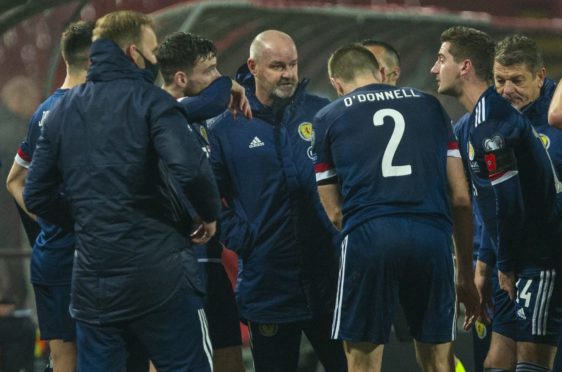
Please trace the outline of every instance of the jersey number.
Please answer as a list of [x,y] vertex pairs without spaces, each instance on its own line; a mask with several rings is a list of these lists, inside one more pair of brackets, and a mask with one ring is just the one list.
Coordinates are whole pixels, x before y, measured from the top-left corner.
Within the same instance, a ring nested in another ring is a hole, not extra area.
[[392,165],[393,158],[402,138],[405,127],[405,123],[403,115],[399,112],[393,109],[382,109],[373,114],[373,124],[376,126],[380,126],[384,124],[384,118],[389,117],[393,119],[395,126],[392,134],[384,152],[382,162],[382,173],[383,177],[391,177],[406,176],[412,173],[411,165]]
[[523,306],[527,308],[529,307],[531,300],[531,295],[532,295],[529,291],[529,287],[530,287],[532,283],[532,279],[528,279],[524,287],[521,291],[519,295],[519,297],[520,299],[525,301],[524,305]]

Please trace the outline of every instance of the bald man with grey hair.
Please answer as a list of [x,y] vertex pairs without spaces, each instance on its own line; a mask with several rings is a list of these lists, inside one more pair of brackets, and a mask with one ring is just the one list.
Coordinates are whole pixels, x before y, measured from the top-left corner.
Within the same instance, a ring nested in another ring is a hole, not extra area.
[[252,110],[253,119],[242,117],[235,118],[227,112],[220,117],[210,131],[211,161],[219,187],[226,206],[221,216],[221,239],[225,245],[237,253],[242,264],[238,274],[237,299],[241,316],[248,321],[251,337],[251,344],[256,372],[297,371],[301,336],[304,331],[326,371],[346,371],[346,362],[341,343],[330,339],[330,332],[337,280],[336,242],[338,233],[332,226],[321,205],[314,180],[311,146],[312,136],[312,119],[318,110],[327,104],[328,100],[306,93],[307,79],[299,82],[297,49],[292,38],[284,32],[267,29],[252,40],[248,62],[239,70],[237,78],[244,87]]
[[250,56],[247,62],[248,67],[254,76],[256,84],[256,95],[259,101],[265,105],[270,106],[278,99],[287,99],[293,96],[298,84],[298,63],[297,50],[294,42],[290,36],[286,33],[274,30],[268,30],[259,34],[253,41],[250,48]]

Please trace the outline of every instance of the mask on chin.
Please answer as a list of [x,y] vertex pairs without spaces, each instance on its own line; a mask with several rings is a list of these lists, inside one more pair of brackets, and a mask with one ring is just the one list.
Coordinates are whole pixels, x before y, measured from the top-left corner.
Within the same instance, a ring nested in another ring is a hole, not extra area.
[[138,53],[140,54],[143,59],[145,64],[145,68],[142,72],[146,80],[152,83],[155,81],[158,75],[159,71],[160,68],[159,63],[153,63],[145,57],[143,53],[139,50],[137,49]]

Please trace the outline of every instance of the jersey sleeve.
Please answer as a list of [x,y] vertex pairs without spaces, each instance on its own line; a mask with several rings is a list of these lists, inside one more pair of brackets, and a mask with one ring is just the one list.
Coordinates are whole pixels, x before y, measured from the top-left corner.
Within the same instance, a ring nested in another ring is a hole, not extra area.
[[459,143],[455,134],[452,127],[452,123],[450,121],[447,126],[448,130],[448,135],[447,156],[450,157],[461,158],[461,155],[459,149]]
[[480,231],[479,238],[478,236],[479,241],[478,260],[483,262],[492,267],[496,265],[496,254],[489,236],[484,226]]
[[47,123],[43,128],[42,134],[38,140],[35,159],[29,169],[29,173],[27,177],[23,194],[26,208],[31,212],[53,224],[69,230],[72,228],[73,224],[69,203],[65,195],[61,192],[62,178],[61,172],[57,165],[57,158],[59,154],[60,142],[59,130],[54,120],[51,127]]
[[16,155],[14,159],[17,164],[27,169],[28,169],[31,163],[34,151],[39,137],[41,133],[41,126],[38,124],[46,118],[49,111],[42,111],[36,111],[30,120],[28,126],[28,130],[25,138],[20,144],[17,151]]
[[330,147],[330,140],[328,134],[328,125],[324,117],[320,115],[316,115],[313,120],[313,132],[312,147],[315,173],[316,177],[316,181],[318,185],[333,183],[337,182],[337,176],[335,166],[332,157]]
[[459,150],[459,142],[456,134],[453,128],[453,123],[443,107],[440,103],[438,103],[440,107],[443,120],[446,126],[447,132],[447,156],[451,157],[462,158]]
[[496,241],[497,253],[497,265],[499,270],[504,272],[513,271],[518,252],[525,248],[522,245],[524,240],[522,236],[525,210],[522,191],[514,148],[521,138],[522,134],[522,117],[511,115],[508,120],[500,122],[491,120],[480,124],[475,127],[471,140],[480,171],[480,176],[487,178],[493,189],[493,198],[488,200],[488,204],[493,202],[496,206],[488,205],[489,209],[495,207],[496,213],[495,226],[485,226],[489,230],[494,229],[497,233]]
[[180,100],[180,104],[186,111],[186,115],[189,122],[200,122],[217,116],[227,109],[230,100],[231,94],[232,81],[229,77],[221,76],[214,81],[207,87],[201,91],[199,95],[195,96],[185,97]]
[[16,154],[14,160],[17,164],[24,168],[28,169],[31,163],[32,158],[28,143],[26,138],[26,140],[22,141],[19,146]]

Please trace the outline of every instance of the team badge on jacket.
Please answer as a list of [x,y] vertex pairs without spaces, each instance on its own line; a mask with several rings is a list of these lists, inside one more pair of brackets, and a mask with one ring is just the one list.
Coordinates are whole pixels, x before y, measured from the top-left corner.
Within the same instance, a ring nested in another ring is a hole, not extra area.
[[544,134],[541,133],[538,135],[541,142],[545,148],[546,149],[548,150],[550,146],[550,141],[549,137]]
[[265,337],[271,337],[275,336],[278,332],[278,325],[274,324],[260,324],[258,328],[261,335]]
[[308,122],[304,122],[298,125],[298,132],[301,138],[306,141],[311,142],[312,140],[312,123]]

